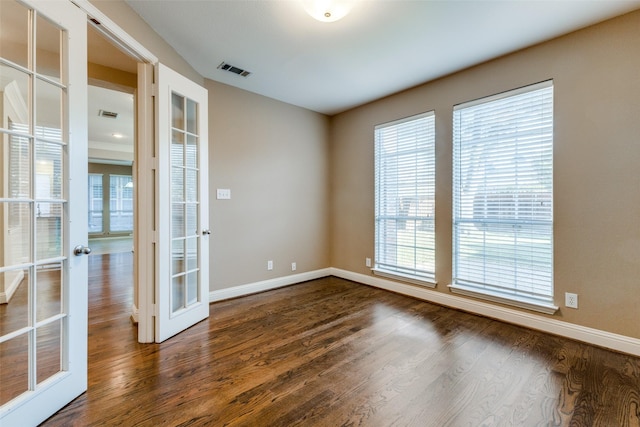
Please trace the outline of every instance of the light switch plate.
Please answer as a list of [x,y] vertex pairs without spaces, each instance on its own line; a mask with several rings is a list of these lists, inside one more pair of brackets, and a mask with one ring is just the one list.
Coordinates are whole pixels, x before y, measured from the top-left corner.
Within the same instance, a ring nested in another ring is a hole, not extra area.
[[217,189],[217,198],[218,200],[222,200],[231,199],[231,190],[229,189]]

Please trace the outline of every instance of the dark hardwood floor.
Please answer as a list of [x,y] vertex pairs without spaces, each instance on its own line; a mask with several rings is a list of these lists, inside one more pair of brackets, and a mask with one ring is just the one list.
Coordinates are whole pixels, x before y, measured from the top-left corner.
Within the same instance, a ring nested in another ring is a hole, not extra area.
[[161,344],[137,344],[136,331],[128,317],[131,305],[131,253],[94,257],[90,283],[89,390],[43,424],[47,426],[98,426],[109,425],[138,426],[423,426],[640,426],[640,359],[454,310],[336,278],[327,278],[211,305],[211,317]]

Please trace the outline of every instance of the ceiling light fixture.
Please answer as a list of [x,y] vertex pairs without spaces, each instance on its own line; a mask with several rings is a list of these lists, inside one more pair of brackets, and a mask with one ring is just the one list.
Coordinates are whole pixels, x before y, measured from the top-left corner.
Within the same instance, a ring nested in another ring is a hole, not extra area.
[[354,0],[303,0],[304,7],[308,14],[317,20],[323,22],[334,22],[346,16],[352,8]]
[[115,138],[120,139],[124,138],[124,135],[120,133],[112,133],[112,136]]

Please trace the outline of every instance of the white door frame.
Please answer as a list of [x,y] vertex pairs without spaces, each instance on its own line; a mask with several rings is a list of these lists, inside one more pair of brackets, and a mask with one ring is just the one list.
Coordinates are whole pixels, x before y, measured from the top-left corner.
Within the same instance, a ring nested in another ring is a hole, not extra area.
[[[154,67],[158,62],[158,58],[138,42],[112,20],[87,0],[69,0],[86,12],[89,18],[93,18],[93,25],[102,35],[138,61],[138,80],[136,114],[136,145],[134,149],[134,174],[136,182],[134,189],[135,210],[134,227],[134,255],[135,259],[134,284],[137,288],[138,306],[132,306],[132,318],[138,322],[138,341],[142,343],[154,342],[154,318],[155,306],[153,297],[155,290],[155,266],[156,234],[155,228],[156,220],[154,187],[156,166],[153,107],[154,99]],[[154,218],[153,222],[148,220]]]

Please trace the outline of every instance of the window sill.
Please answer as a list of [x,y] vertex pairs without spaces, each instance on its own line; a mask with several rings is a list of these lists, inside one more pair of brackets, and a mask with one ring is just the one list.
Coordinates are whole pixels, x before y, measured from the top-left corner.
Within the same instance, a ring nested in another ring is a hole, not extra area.
[[477,288],[460,284],[452,284],[447,287],[454,293],[491,301],[513,306],[546,314],[553,314],[560,308],[549,302],[545,302],[537,299],[529,298],[517,295],[504,294],[487,290],[481,290]]
[[371,271],[376,275],[409,283],[429,288],[435,288],[437,284],[435,278],[431,278],[427,277],[422,278],[391,271],[374,268]]

